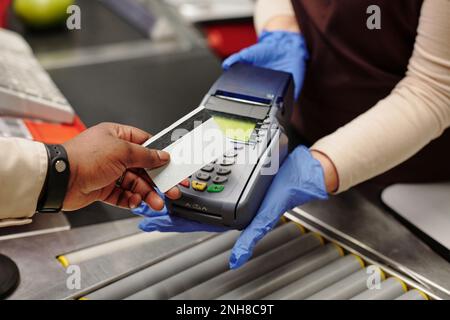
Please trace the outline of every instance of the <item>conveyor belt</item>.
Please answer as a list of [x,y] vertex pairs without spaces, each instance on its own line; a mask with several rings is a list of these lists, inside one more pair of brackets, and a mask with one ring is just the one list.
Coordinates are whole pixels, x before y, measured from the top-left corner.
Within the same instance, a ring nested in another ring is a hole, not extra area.
[[291,221],[280,226],[270,233],[256,246],[252,260],[238,270],[230,270],[228,266],[229,253],[239,233],[234,230],[209,239],[197,245],[86,295],[82,299],[380,299],[423,300],[429,298],[424,292],[391,275],[382,266],[368,265],[360,256],[346,252],[336,244],[326,241],[318,234],[311,232],[304,232],[304,228]]

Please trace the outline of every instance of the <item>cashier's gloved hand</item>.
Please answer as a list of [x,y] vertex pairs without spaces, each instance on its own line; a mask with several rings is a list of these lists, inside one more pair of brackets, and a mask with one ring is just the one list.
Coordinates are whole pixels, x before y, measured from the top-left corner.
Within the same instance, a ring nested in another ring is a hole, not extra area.
[[[146,173],[142,168],[155,168],[166,164],[169,160],[169,154],[161,151],[151,150],[141,146],[151,135],[134,127],[111,123],[102,123],[86,130],[76,137],[64,143],[68,156],[71,173],[67,191],[63,205],[63,210],[68,211],[75,210],[86,206],[96,201],[102,201],[117,206],[127,208],[136,208],[143,200],[150,204],[156,211],[163,208],[164,202],[154,189],[152,182]],[[175,199],[182,195],[177,187],[166,192],[168,197]]]
[[241,266],[250,259],[255,245],[262,238],[271,230],[272,230],[283,214],[288,210],[313,200],[323,200],[328,198],[324,177],[324,172],[321,163],[313,157],[309,149],[303,146],[299,146],[286,158],[272,182],[258,211],[257,215],[242,233],[233,248],[230,259],[230,268],[237,268]]
[[308,54],[304,38],[300,33],[283,31],[264,31],[260,36],[257,44],[244,49],[237,53],[232,55],[223,62],[223,67],[226,71],[234,64],[238,62],[249,64],[270,69],[291,73],[293,77],[295,85],[295,99],[298,99],[304,80],[306,60],[308,59]]
[[[247,262],[250,258],[257,242],[273,229],[281,217],[287,210],[316,199],[327,199],[327,193],[324,178],[324,174],[321,163],[312,156],[310,151],[305,146],[299,146],[289,155],[282,165],[269,188],[256,216],[241,234],[232,250],[229,263],[232,269],[238,268]],[[140,223],[140,228],[145,231],[152,231],[157,230],[162,232],[225,231],[225,228],[211,226],[169,215],[166,209],[159,212],[150,209],[145,203],[133,212],[147,217]]]
[[[161,210],[159,211],[153,209],[144,202],[142,202],[140,206],[132,210],[133,213],[145,217],[140,223],[139,228],[146,232],[158,231],[163,232],[195,232],[199,231],[214,232],[222,232],[230,229],[224,227],[205,224],[171,215],[169,213],[166,206]],[[160,197],[164,198],[163,194],[159,193]]]

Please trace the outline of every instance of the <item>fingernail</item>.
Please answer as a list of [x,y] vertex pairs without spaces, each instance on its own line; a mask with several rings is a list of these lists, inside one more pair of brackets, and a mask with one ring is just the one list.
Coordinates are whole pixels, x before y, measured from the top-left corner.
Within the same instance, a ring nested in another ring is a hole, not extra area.
[[168,161],[170,158],[169,152],[168,154],[167,152],[158,150],[157,152],[160,160],[163,161]]
[[134,209],[138,206],[134,204],[130,204],[130,208],[133,209]]

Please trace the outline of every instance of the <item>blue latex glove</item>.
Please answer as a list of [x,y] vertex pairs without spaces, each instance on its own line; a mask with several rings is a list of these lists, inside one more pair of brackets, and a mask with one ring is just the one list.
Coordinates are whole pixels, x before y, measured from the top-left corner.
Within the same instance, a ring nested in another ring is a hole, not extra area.
[[[250,258],[257,242],[273,228],[285,212],[294,207],[316,199],[327,199],[327,195],[322,166],[317,160],[312,157],[310,152],[305,146],[299,146],[287,157],[273,181],[254,219],[241,234],[232,250],[230,260],[230,268],[235,269],[246,263]],[[208,225],[168,215],[167,210],[156,212],[143,203],[139,208],[133,210],[134,213],[146,216],[139,226],[143,231],[180,232],[206,231],[217,232],[226,231],[227,228]]]
[[319,161],[313,158],[308,148],[303,146],[299,146],[288,156],[280,168],[271,185],[268,190],[256,216],[242,233],[233,248],[230,259],[230,268],[238,268],[250,259],[254,247],[259,240],[271,230],[272,230],[283,214],[288,210],[313,200],[324,200],[328,198],[325,185],[323,169]]
[[[161,211],[155,211],[143,201],[139,207],[132,210],[133,213],[145,217],[139,224],[140,229],[146,232],[156,231],[165,232],[195,232],[199,231],[216,232],[222,232],[230,229],[224,227],[205,224],[175,216],[169,215],[166,205]],[[164,200],[165,196],[157,190],[160,197]]]
[[234,63],[240,62],[270,69],[287,72],[292,74],[294,80],[295,86],[294,94],[296,99],[298,99],[304,80],[306,60],[308,59],[308,54],[304,38],[301,34],[293,32],[278,31],[270,32],[264,31],[260,36],[257,44],[244,49],[237,53],[232,55],[223,62],[223,68],[227,71]]

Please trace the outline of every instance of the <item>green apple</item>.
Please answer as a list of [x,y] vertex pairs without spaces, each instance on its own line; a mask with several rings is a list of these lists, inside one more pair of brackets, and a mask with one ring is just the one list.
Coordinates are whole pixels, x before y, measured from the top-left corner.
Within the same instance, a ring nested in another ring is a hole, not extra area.
[[28,25],[39,28],[43,28],[53,26],[61,23],[68,17],[67,8],[74,3],[74,0],[14,0],[13,4],[13,8],[17,16],[23,20]]

